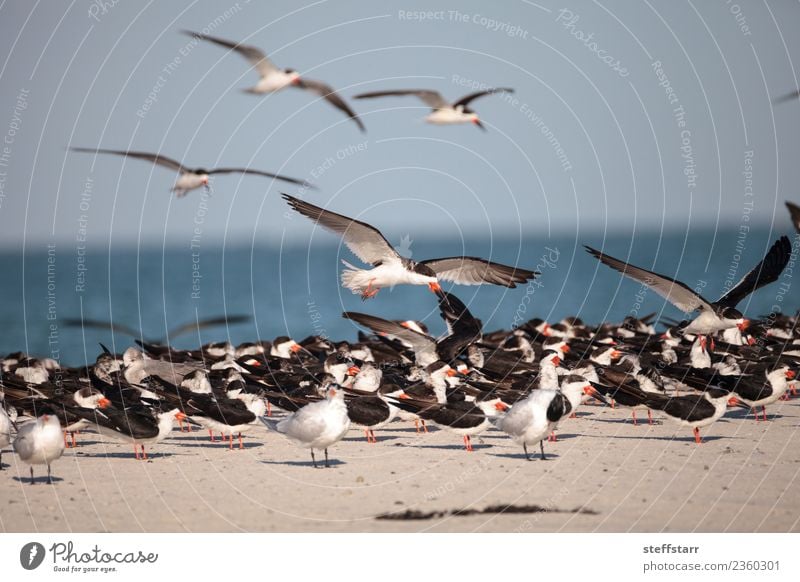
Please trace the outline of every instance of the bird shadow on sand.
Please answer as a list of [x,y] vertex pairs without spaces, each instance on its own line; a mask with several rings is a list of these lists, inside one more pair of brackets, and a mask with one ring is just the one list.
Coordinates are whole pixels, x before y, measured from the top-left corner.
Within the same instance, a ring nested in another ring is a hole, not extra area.
[[[376,434],[376,436],[378,443],[385,441],[389,441],[396,440],[402,437],[398,436],[395,436],[379,434]],[[367,442],[364,436],[362,435],[360,436],[356,436],[343,438],[342,440],[346,442]]]
[[[612,440],[639,440],[643,439],[664,441],[694,443],[695,441],[694,436],[673,436],[635,435],[587,435],[580,435],[584,438],[596,438]],[[712,435],[708,436],[702,435],[702,443],[713,442],[719,440],[739,440],[744,437]],[[559,439],[562,437],[559,434]]]
[[[516,460],[526,461],[526,457],[523,451],[519,453],[501,453],[491,454],[492,457]],[[539,450],[535,452],[530,448],[530,462],[542,461]],[[557,459],[561,456],[546,450],[544,462]]]
[[[141,459],[136,459],[134,452],[98,452],[96,453],[82,453],[81,458],[105,458],[120,459],[143,460]],[[176,456],[181,456],[181,453],[163,452],[152,453],[148,452],[145,461],[149,461]]]
[[[24,485],[31,484],[30,476],[16,476],[12,479]],[[33,484],[41,484],[48,485],[48,479],[46,475],[36,476],[34,478]],[[64,479],[60,477],[53,475],[51,478],[53,484],[64,481]]]
[[[269,461],[265,460],[260,462],[263,464],[272,465],[277,465],[314,468],[313,462],[309,459],[308,461],[285,461],[277,460]],[[329,459],[329,467],[332,468],[345,465],[348,463],[337,459]],[[324,460],[317,459],[316,464],[318,469],[325,469],[325,461]]]
[[[231,450],[230,446],[228,442],[222,443],[218,441],[213,443],[209,441],[202,442],[201,440],[197,442],[182,442],[177,445],[183,448],[203,448],[211,450],[218,450],[220,449]],[[263,447],[265,443],[257,442],[244,442],[241,450],[244,450]],[[238,443],[234,441],[233,450],[240,450]]]
[[[418,430],[409,426],[408,428],[394,428],[388,429],[392,432],[409,433],[417,433],[421,435],[427,434],[423,429]],[[434,426],[429,426],[427,432],[432,433],[438,432],[442,430]]]
[[[406,445],[410,448],[425,449],[448,450],[460,450],[464,451],[465,449],[463,444],[434,445],[432,444],[415,444],[413,445]],[[477,451],[478,450],[493,448],[493,445],[485,444],[473,443],[473,449]]]

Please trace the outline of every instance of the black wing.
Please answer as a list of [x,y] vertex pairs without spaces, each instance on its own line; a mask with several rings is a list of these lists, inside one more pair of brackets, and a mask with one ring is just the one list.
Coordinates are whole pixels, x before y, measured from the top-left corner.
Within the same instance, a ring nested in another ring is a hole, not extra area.
[[460,106],[465,107],[472,101],[480,97],[497,93],[513,93],[515,89],[509,88],[490,88],[488,89],[469,94],[463,97],[452,105],[456,107]]
[[332,105],[350,117],[358,126],[361,131],[365,133],[366,129],[361,119],[357,115],[338,94],[333,88],[323,82],[307,79],[301,77],[297,85],[300,88],[309,90],[317,94],[325,99]]
[[794,226],[796,230],[800,233],[800,206],[798,206],[793,203],[786,201],[786,205],[790,213],[791,219]]
[[744,298],[758,289],[777,280],[788,263],[793,248],[787,236],[781,236],[773,245],[762,260],[717,302],[721,306],[734,307]]
[[132,151],[105,149],[84,148],[74,147],[69,150],[82,153],[100,153],[117,155],[145,160],[164,167],[182,172],[192,172],[187,168],[177,161],[161,154],[137,151]]
[[207,174],[221,174],[238,173],[262,176],[271,178],[302,186],[308,187],[313,189],[314,187],[305,181],[300,179],[293,178],[273,173],[246,168],[229,168],[218,168],[207,171]]

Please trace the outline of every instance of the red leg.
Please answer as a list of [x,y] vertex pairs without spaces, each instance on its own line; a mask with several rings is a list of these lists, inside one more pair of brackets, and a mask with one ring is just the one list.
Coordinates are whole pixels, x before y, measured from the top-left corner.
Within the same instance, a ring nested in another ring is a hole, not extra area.
[[271,417],[272,416],[271,405],[270,401],[268,399],[267,404],[267,416]]
[[648,418],[648,422],[651,426],[653,424],[651,411],[648,407],[647,412]]
[[768,418],[765,406],[762,406],[763,420],[767,422]]
[[696,427],[694,429],[695,442],[700,445],[702,442],[699,429],[700,428]]
[[636,410],[632,409],[631,412],[634,426],[637,426],[637,421],[635,411]]
[[759,416],[758,412],[756,408],[753,408],[752,411],[754,413],[756,422],[761,420]]
[[212,430],[210,428],[209,431],[210,439],[212,443],[215,442],[215,438]]
[[138,448],[136,443],[134,441],[133,445],[134,447],[135,459],[138,460],[140,459]]
[[368,429],[364,428],[365,438],[368,443],[370,442],[370,438]]
[[419,419],[415,419],[414,421],[415,425],[415,430],[418,435],[420,431],[419,426]]
[[243,445],[241,433],[238,434],[239,445],[239,449],[241,450],[243,449]]
[[148,460],[148,458],[147,454],[145,450],[145,447],[142,443],[141,448],[142,452],[142,456],[143,460]]
[[612,399],[610,402],[611,408],[614,409],[615,409],[615,401]]
[[424,419],[422,419],[421,422],[423,430],[424,433],[428,433],[429,431],[426,425],[426,423]]
[[234,434],[230,433],[229,438],[229,450],[233,450],[233,435]]

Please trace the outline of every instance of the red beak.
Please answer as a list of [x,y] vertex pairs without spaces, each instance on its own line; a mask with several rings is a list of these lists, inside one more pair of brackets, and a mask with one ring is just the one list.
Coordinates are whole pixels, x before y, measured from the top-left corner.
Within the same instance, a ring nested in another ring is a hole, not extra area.
[[437,282],[433,282],[428,285],[430,290],[434,293],[440,293],[442,290],[440,284]]
[[790,380],[795,378],[796,374],[793,370],[787,370],[786,374],[786,378]]

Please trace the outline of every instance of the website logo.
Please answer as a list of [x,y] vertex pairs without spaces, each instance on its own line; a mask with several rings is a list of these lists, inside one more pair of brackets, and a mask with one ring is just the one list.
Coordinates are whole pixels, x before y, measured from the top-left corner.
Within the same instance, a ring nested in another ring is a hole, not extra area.
[[39,567],[42,563],[45,557],[46,553],[44,546],[37,542],[30,542],[23,546],[20,552],[20,562],[22,567],[27,570],[33,570]]

